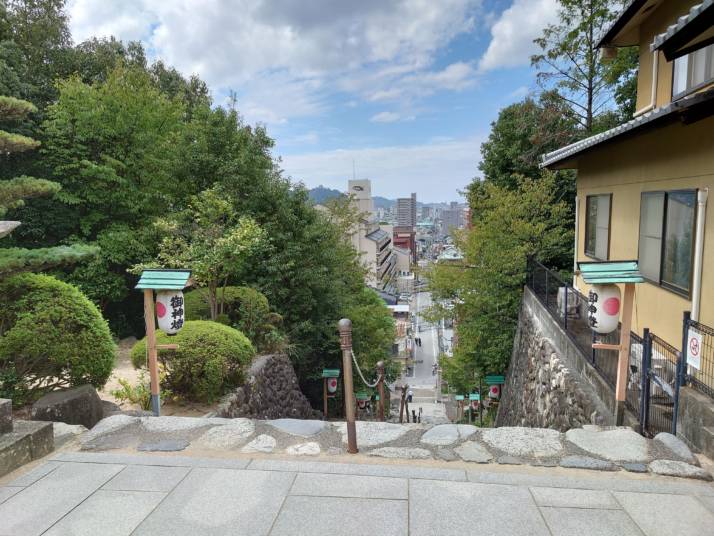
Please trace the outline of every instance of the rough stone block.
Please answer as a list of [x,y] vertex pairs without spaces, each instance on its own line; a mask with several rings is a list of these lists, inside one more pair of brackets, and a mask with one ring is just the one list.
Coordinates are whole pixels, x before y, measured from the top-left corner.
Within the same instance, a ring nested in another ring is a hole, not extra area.
[[46,456],[54,450],[54,442],[53,423],[18,420],[14,424],[15,431],[23,434],[27,434],[30,438],[32,460]]
[[31,461],[49,454],[54,448],[54,440],[52,428],[52,423],[42,423],[20,420],[15,422],[13,432],[0,436],[0,477]]
[[694,478],[708,481],[712,481],[712,475],[708,472],[698,467],[680,461],[668,460],[655,460],[649,464],[649,468],[653,473],[666,476],[689,478]]
[[674,454],[678,458],[688,463],[698,465],[698,461],[689,448],[681,439],[669,433],[661,432],[654,437],[654,441],[663,446]]
[[80,424],[90,429],[103,418],[103,411],[102,402],[94,388],[89,384],[73,388],[49,393],[33,404],[31,414],[33,420],[48,421],[59,421],[68,424]]
[[9,433],[13,431],[12,408],[12,401],[8,399],[0,399],[0,434]]

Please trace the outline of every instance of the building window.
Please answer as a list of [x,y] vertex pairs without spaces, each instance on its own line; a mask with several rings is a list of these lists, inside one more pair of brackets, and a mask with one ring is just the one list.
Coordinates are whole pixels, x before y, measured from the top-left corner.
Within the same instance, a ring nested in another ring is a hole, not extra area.
[[639,250],[639,264],[641,272],[648,280],[687,295],[690,289],[692,265],[696,199],[696,190],[657,192],[643,192],[641,198]]
[[685,56],[675,59],[674,65],[673,84],[672,92],[673,98],[683,96],[691,91],[701,87],[714,80],[714,44],[708,46],[695,51]]
[[587,196],[586,201],[585,254],[599,260],[607,260],[609,257],[609,235],[611,204],[611,194],[604,194],[600,195]]

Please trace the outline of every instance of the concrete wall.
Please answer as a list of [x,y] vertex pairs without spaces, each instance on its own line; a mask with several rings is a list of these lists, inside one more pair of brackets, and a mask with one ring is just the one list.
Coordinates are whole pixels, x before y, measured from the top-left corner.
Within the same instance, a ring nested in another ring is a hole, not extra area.
[[612,425],[614,418],[614,393],[587,361],[567,335],[529,289],[525,287],[511,362],[507,376],[497,417],[497,426],[521,426],[554,428],[562,431],[588,424]]

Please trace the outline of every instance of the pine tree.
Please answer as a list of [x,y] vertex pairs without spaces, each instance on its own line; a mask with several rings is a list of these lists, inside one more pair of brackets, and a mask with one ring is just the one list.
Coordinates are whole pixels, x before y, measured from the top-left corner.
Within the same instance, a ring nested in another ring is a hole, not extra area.
[[[79,244],[46,248],[31,249],[17,248],[0,248],[0,277],[6,277],[12,274],[25,271],[39,271],[62,265],[74,263],[97,252],[96,248]],[[21,176],[12,179],[0,181],[0,217],[4,216],[9,210],[21,207],[25,199],[42,196],[52,196],[60,190],[60,185],[54,182],[27,176]],[[9,158],[11,154],[34,150],[39,146],[39,142],[29,137],[0,130],[0,162]],[[24,119],[28,114],[36,112],[35,106],[29,102],[6,96],[0,96],[0,125]],[[16,221],[0,221],[0,238],[6,236],[21,223]]]

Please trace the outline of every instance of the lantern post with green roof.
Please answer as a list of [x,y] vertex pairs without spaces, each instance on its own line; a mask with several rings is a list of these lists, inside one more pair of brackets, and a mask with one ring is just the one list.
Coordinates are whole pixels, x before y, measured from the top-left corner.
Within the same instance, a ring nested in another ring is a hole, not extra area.
[[150,377],[151,403],[152,410],[155,416],[160,416],[160,390],[157,357],[158,349],[175,350],[177,345],[156,345],[156,320],[154,308],[154,291],[170,290],[181,291],[188,285],[191,274],[191,270],[175,269],[147,269],[142,271],[139,281],[135,288],[144,292],[144,312],[146,327],[146,339],[147,357]]

